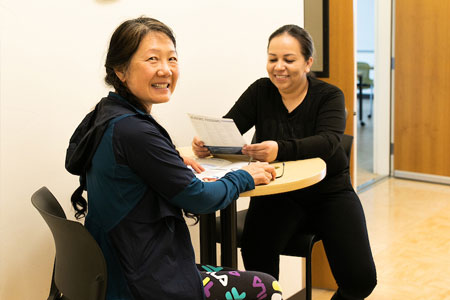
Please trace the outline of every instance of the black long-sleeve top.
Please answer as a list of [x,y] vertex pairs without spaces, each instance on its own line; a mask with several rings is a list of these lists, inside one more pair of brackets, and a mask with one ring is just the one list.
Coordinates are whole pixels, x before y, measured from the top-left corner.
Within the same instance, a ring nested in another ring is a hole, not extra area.
[[320,192],[329,192],[351,186],[348,169],[349,163],[340,142],[345,129],[345,101],[343,93],[339,88],[315,78],[308,76],[309,86],[305,98],[299,106],[289,113],[282,101],[281,94],[268,78],[261,78],[248,87],[228,113],[224,117],[233,119],[242,135],[255,125],[256,143],[268,140],[275,140],[279,145],[277,160],[284,161],[321,157],[327,164],[327,177],[320,183],[315,185],[315,189],[320,187]]

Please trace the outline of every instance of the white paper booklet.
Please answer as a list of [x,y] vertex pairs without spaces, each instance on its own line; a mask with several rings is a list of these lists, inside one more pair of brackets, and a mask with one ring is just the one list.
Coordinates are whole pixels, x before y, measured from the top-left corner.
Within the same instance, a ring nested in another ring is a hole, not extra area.
[[215,181],[221,178],[227,173],[231,171],[235,171],[242,168],[243,166],[248,165],[248,162],[242,161],[236,162],[232,162],[224,159],[216,158],[196,158],[196,161],[206,169],[201,173],[197,173],[194,171],[196,177],[203,181],[208,182]]
[[197,134],[202,141],[204,141],[205,145],[209,149],[212,154],[241,154],[242,146],[246,144],[246,141],[240,133],[236,125],[232,119],[219,118],[190,114],[188,114],[192,124]]

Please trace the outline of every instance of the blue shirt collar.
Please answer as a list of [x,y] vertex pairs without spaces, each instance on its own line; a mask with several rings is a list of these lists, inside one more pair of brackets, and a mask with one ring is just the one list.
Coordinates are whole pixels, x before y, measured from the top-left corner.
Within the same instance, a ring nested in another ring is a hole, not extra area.
[[108,97],[115,98],[121,101],[123,101],[125,102],[132,107],[133,107],[134,110],[140,114],[145,115],[149,115],[149,114],[137,108],[126,99],[120,95],[114,92],[110,91],[108,95]]

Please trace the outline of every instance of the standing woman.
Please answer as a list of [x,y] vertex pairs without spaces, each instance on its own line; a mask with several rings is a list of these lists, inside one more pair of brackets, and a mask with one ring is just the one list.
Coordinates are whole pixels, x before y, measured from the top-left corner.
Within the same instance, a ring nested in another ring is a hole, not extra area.
[[[324,180],[308,188],[283,194],[252,198],[246,218],[242,240],[242,253],[245,269],[269,273],[277,279],[279,275],[279,256],[293,235],[299,230],[319,235],[322,239],[332,272],[339,287],[332,300],[345,299],[352,300],[363,299],[371,293],[376,284],[376,272],[368,237],[364,213],[360,201],[351,184],[349,172],[349,163],[340,142],[345,128],[345,102],[343,92],[334,86],[319,80],[309,75],[313,61],[313,44],[310,35],[303,29],[295,25],[285,25],[274,32],[269,38],[267,68],[268,78],[259,79],[248,88],[225,116],[234,120],[241,133],[247,132],[251,127],[256,126],[256,144],[244,146],[243,153],[260,161],[271,162],[275,160],[286,161],[321,157],[327,164],[327,174]],[[201,141],[194,137],[193,150],[197,156],[203,157],[210,154]]]
[[[108,275],[107,300],[193,299],[229,299],[238,295],[251,299],[257,299],[262,290],[273,299],[281,299],[281,293],[274,278],[259,272],[242,272],[209,266],[199,266],[200,272],[197,268],[189,233],[182,212],[191,217],[195,214],[208,213],[224,208],[242,192],[253,189],[255,185],[269,183],[275,176],[274,168],[267,164],[255,164],[227,174],[217,182],[205,183],[198,180],[187,164],[198,170],[202,169],[194,160],[184,159],[180,156],[165,129],[152,118],[151,111],[153,105],[168,102],[175,88],[178,77],[178,62],[175,37],[169,27],[155,19],[142,17],[123,22],[112,35],[106,60],[106,83],[115,89],[99,102],[93,112],[89,113],[78,127],[71,139],[66,158],[66,168],[72,173],[80,176],[81,185],[71,198],[77,219],[86,215],[85,225],[101,247],[107,264]],[[88,203],[80,194],[87,189]]]

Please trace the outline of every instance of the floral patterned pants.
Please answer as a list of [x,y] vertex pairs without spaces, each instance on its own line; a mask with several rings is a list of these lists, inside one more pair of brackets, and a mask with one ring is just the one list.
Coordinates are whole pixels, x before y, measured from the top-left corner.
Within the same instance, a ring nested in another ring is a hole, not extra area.
[[204,291],[206,300],[282,300],[282,292],[278,281],[270,275],[261,272],[245,271],[239,271],[224,267],[219,267],[207,265],[197,265],[203,280]]

